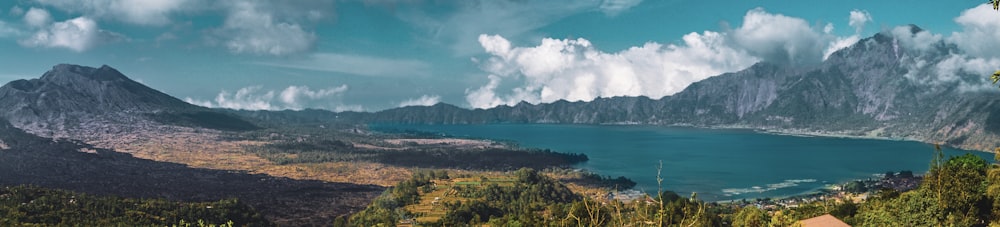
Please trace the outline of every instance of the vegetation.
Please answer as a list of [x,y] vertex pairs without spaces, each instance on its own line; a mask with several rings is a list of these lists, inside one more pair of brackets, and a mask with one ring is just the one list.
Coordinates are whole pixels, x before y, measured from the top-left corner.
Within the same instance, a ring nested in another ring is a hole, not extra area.
[[501,147],[473,148],[466,148],[458,149],[433,145],[406,144],[402,146],[390,147],[382,149],[371,149],[357,148],[351,143],[336,139],[312,137],[288,139],[262,145],[252,145],[244,146],[246,150],[278,164],[338,162],[356,162],[360,161],[373,162],[406,167],[496,170],[514,170],[525,167],[541,169],[549,167],[567,166],[589,160],[584,154],[567,154],[537,149],[516,149]]
[[0,226],[171,226],[272,226],[261,215],[248,206],[235,199],[229,199],[212,202],[172,202],[161,199],[135,199],[106,196],[96,196],[60,190],[47,189],[33,186],[0,187]]
[[[654,201],[663,201],[663,205],[638,200],[627,205],[620,202],[600,202],[577,195],[558,182],[532,169],[524,168],[512,173],[509,178],[472,177],[458,179],[448,186],[443,181],[433,180],[427,174],[419,174],[387,191],[367,208],[351,217],[349,224],[356,226],[392,226],[398,223],[418,223],[433,226],[454,226],[488,224],[492,226],[619,226],[628,223],[654,223],[702,226],[717,226],[723,224],[718,210],[696,199],[688,199],[666,190]],[[432,214],[426,211],[414,212],[414,210],[444,210],[430,219],[421,218]],[[420,203],[437,207],[428,209],[418,209],[412,205]],[[439,196],[454,197],[443,199]]]
[[595,188],[600,188],[612,191],[617,190],[624,190],[631,189],[637,184],[634,181],[623,176],[616,177],[604,176],[588,171],[582,171],[577,169],[563,168],[552,168],[545,171],[545,172],[550,174],[550,176],[555,178],[561,182]]
[[829,214],[855,226],[981,226],[985,224],[992,226],[1000,226],[1000,201],[997,193],[1000,188],[1000,168],[995,164],[991,165],[975,155],[969,154],[944,159],[939,146],[930,169],[918,189],[902,193],[889,189],[883,190],[861,204],[856,204],[848,200],[842,202],[820,201],[793,208],[780,209],[768,215],[755,211],[756,207],[745,207],[735,214],[732,222],[734,226],[761,226],[762,220],[772,226],[783,226],[789,224],[788,220],[799,220]]
[[[398,224],[424,224],[434,226],[455,226],[487,224],[493,226],[743,226],[794,226],[801,220],[829,214],[855,226],[981,226],[987,224],[1000,227],[1000,165],[992,164],[972,154],[946,158],[938,146],[930,169],[917,189],[905,193],[886,188],[872,195],[866,202],[856,203],[850,199],[838,200],[828,199],[802,204],[796,207],[761,208],[753,205],[707,203],[697,199],[697,193],[685,198],[673,192],[664,190],[653,198],[643,198],[633,201],[599,201],[571,193],[558,182],[530,169],[522,169],[512,173],[509,179],[493,176],[461,176],[445,181],[425,173],[418,173],[413,178],[387,191],[365,210],[342,222],[357,226],[390,226]],[[913,177],[912,172],[904,171],[886,177]],[[853,185],[858,192],[868,192],[863,185]]]

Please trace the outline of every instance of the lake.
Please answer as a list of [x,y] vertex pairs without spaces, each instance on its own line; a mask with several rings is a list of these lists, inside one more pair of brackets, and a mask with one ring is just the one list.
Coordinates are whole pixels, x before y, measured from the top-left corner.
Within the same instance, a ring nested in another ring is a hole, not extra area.
[[[510,141],[525,147],[550,149],[559,152],[587,154],[590,160],[575,167],[593,171],[602,175],[625,176],[637,182],[637,189],[653,194],[657,189],[657,164],[662,161],[663,188],[686,196],[695,191],[705,201],[733,200],[797,195],[856,179],[873,178],[888,171],[912,170],[916,175],[927,172],[934,149],[931,144],[908,141],[795,136],[762,133],[749,130],[707,129],[675,127],[603,125],[523,124],[486,124],[482,125],[370,125],[371,129],[379,131],[412,130],[442,134],[447,136]],[[988,153],[944,148],[946,156],[959,155],[970,152],[991,161],[994,155]]]

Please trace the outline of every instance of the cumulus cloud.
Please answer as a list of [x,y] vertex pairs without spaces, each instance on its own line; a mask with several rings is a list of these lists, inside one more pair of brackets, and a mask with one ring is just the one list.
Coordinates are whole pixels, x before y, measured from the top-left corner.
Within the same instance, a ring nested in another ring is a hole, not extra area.
[[86,17],[78,17],[73,19],[60,22],[56,22],[41,28],[31,36],[19,41],[22,46],[31,47],[66,48],[78,52],[83,52],[99,44],[117,41],[123,39],[122,35],[106,31],[100,29],[95,21]]
[[926,30],[914,31],[915,28],[910,26],[897,26],[890,31],[894,38],[895,38],[899,45],[910,50],[925,51],[929,50],[942,40],[942,35],[932,33]]
[[328,88],[329,89],[312,90],[305,86],[289,86],[280,93],[280,100],[286,105],[296,109],[300,108],[302,105],[301,101],[303,98],[308,99],[319,99],[328,97],[342,93],[348,90],[348,86],[346,84],[338,87]]
[[183,0],[34,0],[38,4],[74,14],[81,14],[86,18],[97,20],[112,20],[136,25],[157,26],[170,25],[176,15],[184,15],[200,11],[223,12],[225,19],[222,25],[205,33],[209,44],[226,48],[236,54],[283,55],[301,52],[310,49],[316,39],[309,27],[328,17],[333,10],[334,1],[293,1],[271,0],[231,0],[209,1]]
[[[519,102],[544,103],[565,99],[571,101],[589,101],[599,97],[628,96],[644,96],[658,98],[679,92],[692,83],[719,74],[743,69],[759,61],[765,61],[781,64],[813,64],[824,60],[835,51],[854,44],[860,39],[858,34],[847,37],[832,36],[833,24],[813,27],[805,20],[778,14],[771,14],[758,7],[747,12],[741,26],[725,32],[708,31],[686,34],[678,44],[664,44],[651,42],[614,53],[600,51],[585,39],[543,39],[539,45],[531,47],[518,47],[502,36],[483,34],[479,36],[480,47],[490,56],[486,59],[473,59],[487,75],[488,83],[480,87],[466,90],[466,100],[473,108],[486,108],[502,105],[514,105]],[[862,18],[848,18],[856,28],[871,20],[865,12],[856,11],[851,14],[862,14]]]
[[199,3],[189,0],[35,0],[36,2],[70,12],[81,13],[92,18],[96,18],[116,20],[127,23],[142,25],[163,25],[170,22],[169,16],[174,13],[179,11],[192,9],[198,6],[193,3]]
[[957,82],[959,91],[968,92],[996,90],[985,75],[989,75],[997,69],[996,67],[1000,65],[1000,59],[994,58],[984,58],[974,57],[962,54],[953,54],[933,67],[936,76],[932,82],[937,84]]
[[410,59],[395,59],[355,55],[349,55],[333,53],[315,53],[299,59],[273,61],[269,62],[258,62],[258,64],[279,67],[310,70],[343,73],[367,76],[425,76],[430,75],[431,65],[422,61]]
[[732,36],[736,43],[754,55],[760,57],[766,61],[781,64],[806,64],[820,62],[826,45],[832,37],[821,32],[823,29],[811,27],[804,19],[786,16],[781,14],[772,14],[767,12],[762,8],[756,8],[747,12],[743,19],[743,25],[732,32]]
[[[608,53],[597,50],[587,39],[543,39],[541,44],[535,47],[513,47],[507,39],[497,35],[481,35],[479,41],[491,57],[481,62],[481,68],[490,74],[488,84],[479,88],[466,91],[466,99],[473,108],[485,108],[501,105],[513,105],[521,101],[533,103],[556,101],[562,99],[573,101],[589,101],[597,97],[628,96],[643,96],[660,97],[678,92],[689,84],[713,75],[744,68],[756,62],[756,58],[741,50],[726,45],[726,37],[721,33],[707,31],[703,33],[690,33],[683,37],[684,45],[651,43],[614,53]],[[506,96],[496,92],[504,80],[523,80],[523,85],[514,87]]]
[[441,97],[436,95],[422,95],[421,97],[413,99],[406,100],[402,102],[398,105],[399,107],[412,106],[431,106],[436,104],[440,102]]
[[[332,87],[324,89],[313,90],[306,86],[290,86],[280,91],[270,90],[264,90],[262,86],[252,86],[239,89],[234,93],[223,90],[212,100],[207,101],[186,97],[184,100],[189,103],[212,108],[222,108],[248,110],[264,110],[301,109],[307,102],[328,99],[342,94],[348,90],[348,85],[342,85],[337,87]],[[354,105],[345,105],[337,103],[333,103],[333,105],[328,107],[339,111],[344,110],[363,110],[360,106]]]
[[[871,16],[867,11],[865,11],[855,9],[850,12],[848,19],[848,25],[854,28],[856,32],[852,35],[847,37],[837,37],[831,41],[823,53],[823,59],[824,61],[828,59],[830,55],[837,51],[855,44],[860,40],[865,25],[873,20]],[[833,24],[827,24],[824,31],[829,37],[834,28]]]
[[991,6],[987,4],[979,4],[978,6],[964,11],[954,21],[961,26],[963,30],[959,32],[954,32],[948,40],[956,44],[960,48],[972,55],[983,57],[1000,57],[1000,43],[997,38],[1000,37],[1000,14],[993,10]]
[[850,12],[849,21],[849,26],[855,28],[855,33],[860,33],[863,31],[864,27],[867,23],[872,21],[871,15],[866,11],[859,10],[855,9]]
[[225,20],[223,27],[215,31],[216,35],[223,39],[223,45],[233,52],[239,53],[279,55],[284,55],[306,51],[311,48],[316,38],[315,34],[306,30],[299,24],[290,20],[286,21],[278,20],[273,12],[262,9],[261,5],[253,1],[237,1],[232,3],[229,13]]
[[233,94],[225,90],[221,91],[214,100],[214,102],[198,100],[188,97],[184,98],[186,102],[197,105],[213,108],[223,108],[247,110],[269,110],[276,109],[271,103],[275,96],[275,91],[261,91],[262,86],[252,86],[250,87],[245,87],[238,90]]
[[991,74],[1000,63],[1000,59],[996,58],[985,58],[972,56],[961,53],[950,53],[944,56],[906,55],[901,56],[901,63],[908,71],[903,76],[915,84],[927,86],[932,91],[936,91],[944,89],[956,88],[961,92],[969,92],[992,91],[996,89],[985,75]]
[[42,27],[47,25],[53,20],[49,12],[43,9],[35,8],[30,8],[24,15],[24,20],[26,24],[32,27]]

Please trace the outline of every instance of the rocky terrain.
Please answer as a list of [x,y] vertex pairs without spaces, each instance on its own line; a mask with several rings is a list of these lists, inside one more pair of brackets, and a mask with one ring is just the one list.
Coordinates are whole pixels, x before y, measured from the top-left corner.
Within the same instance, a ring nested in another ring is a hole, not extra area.
[[11,81],[0,88],[0,117],[6,118],[11,124],[33,134],[56,138],[81,138],[106,134],[126,134],[130,131],[149,131],[160,125],[188,126],[224,130],[244,130],[257,128],[243,119],[206,108],[192,105],[139,83],[128,78],[115,69],[105,65],[99,68],[65,64],[55,66],[38,79]]
[[136,198],[164,198],[169,200],[199,202],[238,198],[262,213],[266,218],[280,225],[325,225],[338,216],[352,213],[364,208],[372,199],[380,194],[384,188],[380,186],[293,179],[236,171],[191,168],[182,164],[162,162],[136,158],[128,154],[101,148],[73,140],[53,140],[26,133],[4,121],[0,121],[0,140],[6,141],[7,147],[0,150],[0,185],[32,185],[102,195],[112,195]]

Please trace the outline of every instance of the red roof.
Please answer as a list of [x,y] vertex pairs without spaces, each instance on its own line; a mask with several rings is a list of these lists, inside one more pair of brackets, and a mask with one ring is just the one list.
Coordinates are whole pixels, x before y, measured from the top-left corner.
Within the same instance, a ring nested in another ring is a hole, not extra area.
[[820,216],[799,221],[801,222],[801,226],[806,227],[849,227],[851,226],[835,217],[829,214],[824,215]]

